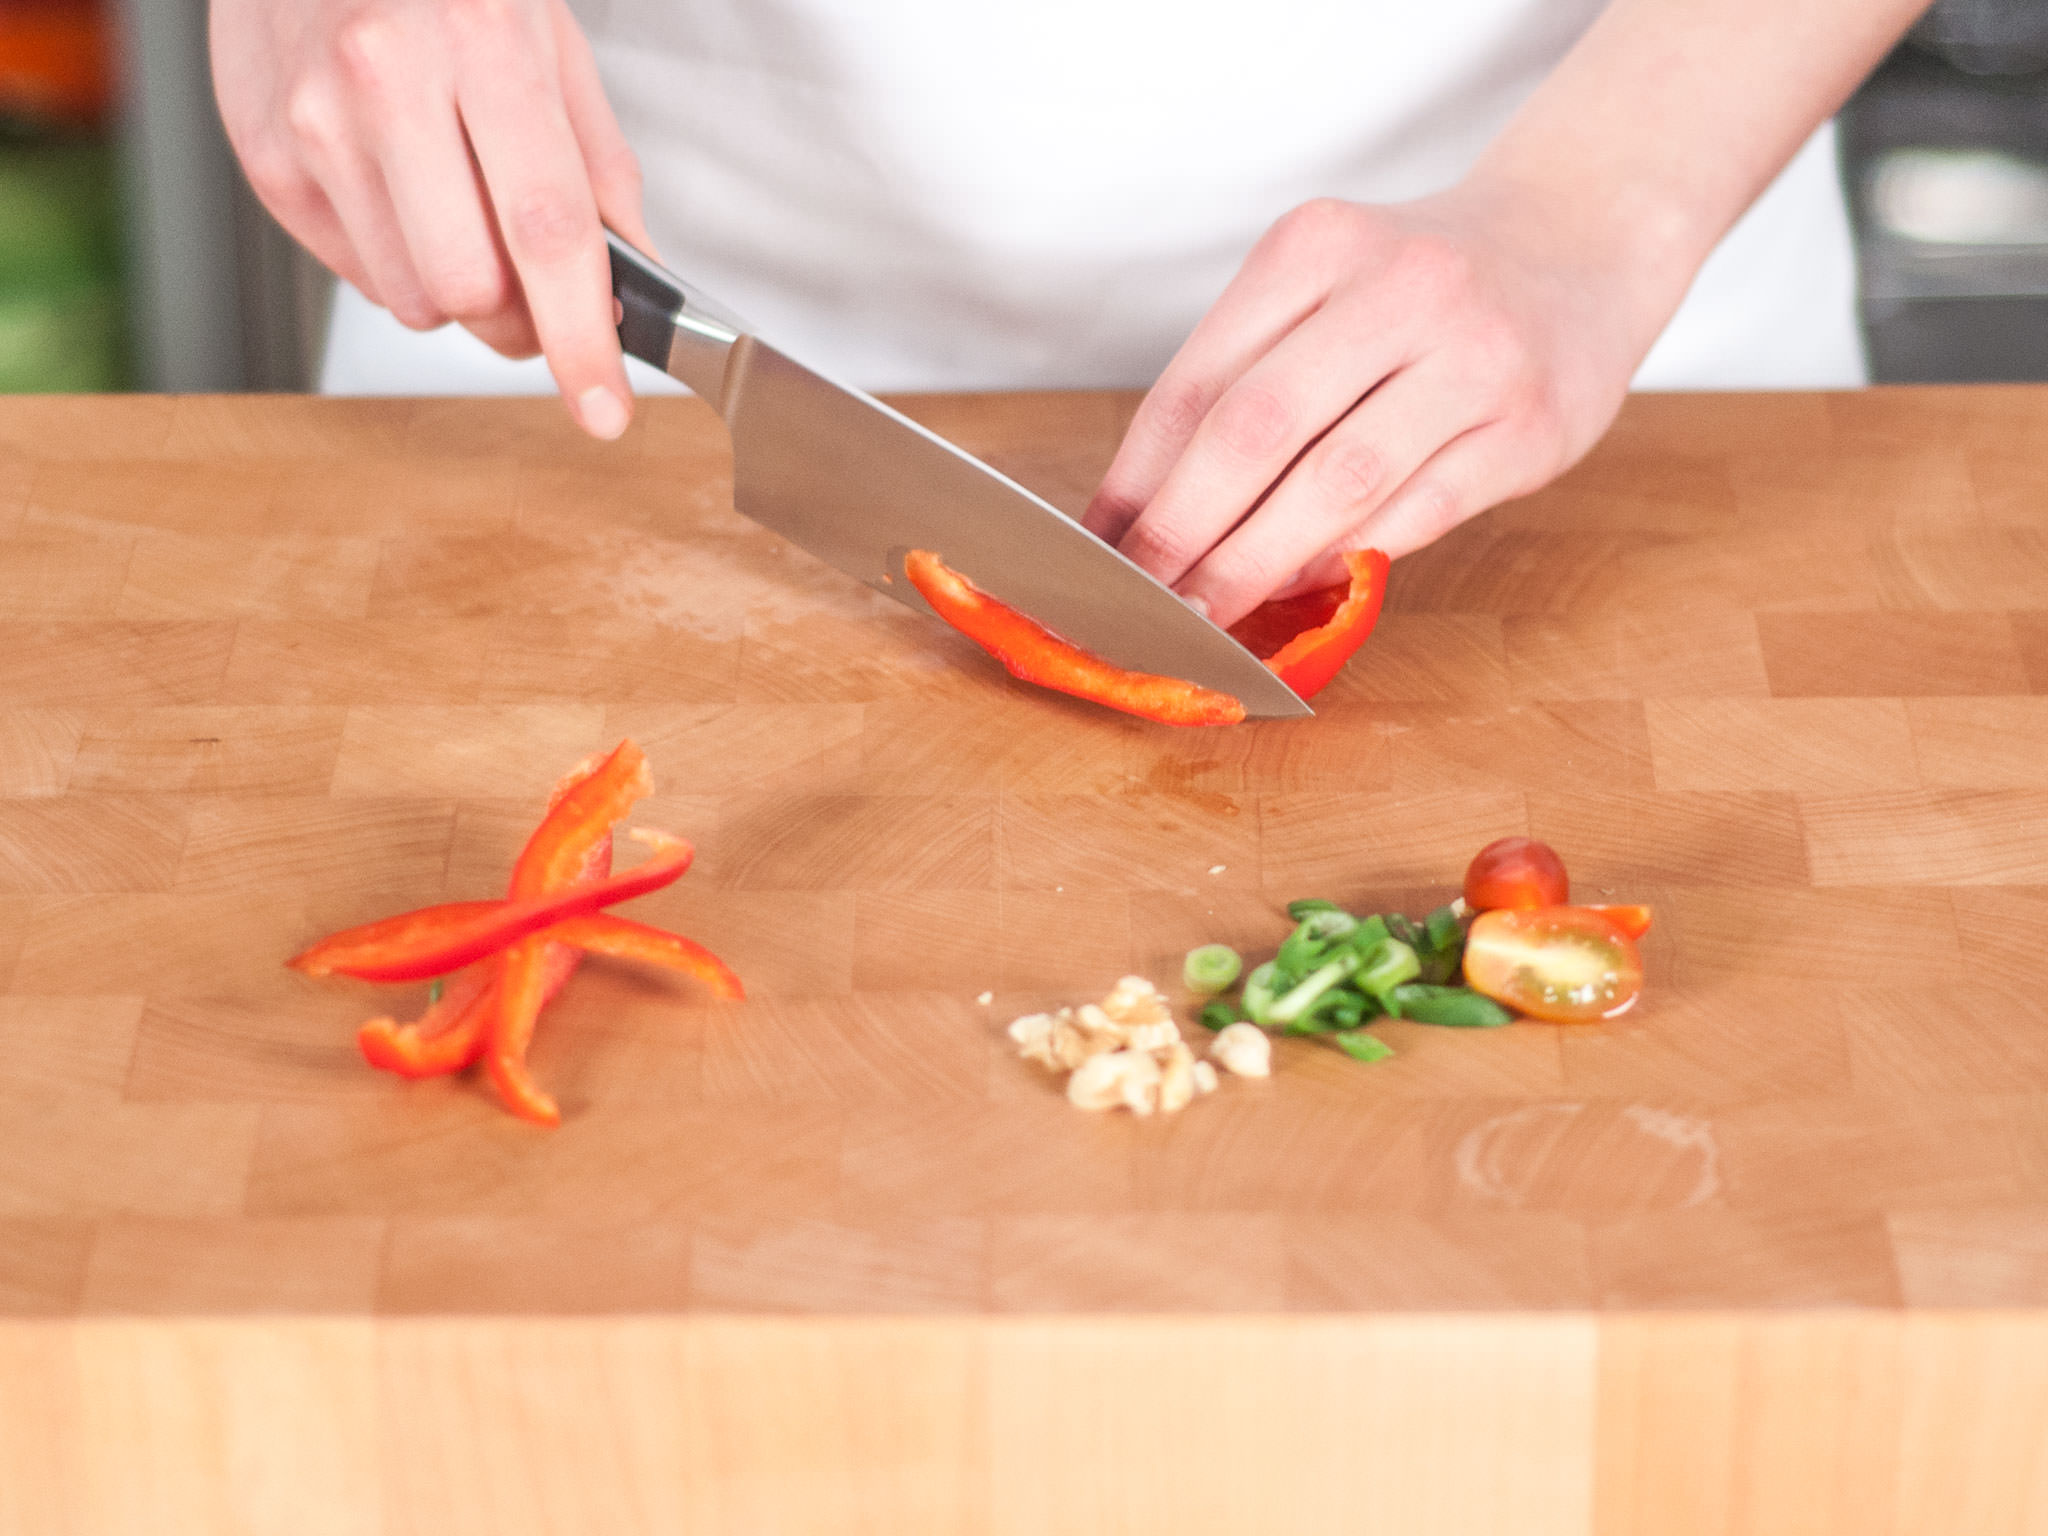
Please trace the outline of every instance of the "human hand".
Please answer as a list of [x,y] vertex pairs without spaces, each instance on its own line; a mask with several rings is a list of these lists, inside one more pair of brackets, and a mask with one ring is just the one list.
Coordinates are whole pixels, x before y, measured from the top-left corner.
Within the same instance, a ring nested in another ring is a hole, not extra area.
[[601,221],[646,250],[638,167],[603,94],[589,45],[562,0],[211,0],[212,64],[224,123],[253,187],[281,224],[327,265],[414,330],[434,329],[453,318],[508,357],[543,352],[574,415],[595,437],[614,438],[629,424],[631,399],[614,326],[609,267]]
[[1295,209],[1270,230],[1146,396],[1083,522],[1225,626],[1266,598],[1344,581],[1341,550],[1373,547],[1398,558],[1494,504],[1538,488],[1578,459],[1608,426],[1675,296],[1669,279],[1631,285],[1630,275],[1580,239],[1569,207],[1555,213],[1518,193],[1468,183],[1441,196],[1392,207],[1319,200]]

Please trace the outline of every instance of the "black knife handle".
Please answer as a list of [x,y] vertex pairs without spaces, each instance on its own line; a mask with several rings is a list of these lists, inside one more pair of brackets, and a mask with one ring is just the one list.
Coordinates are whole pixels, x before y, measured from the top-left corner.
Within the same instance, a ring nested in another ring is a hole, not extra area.
[[715,406],[720,403],[727,359],[741,329],[735,320],[615,234],[606,231],[613,294],[619,304],[618,335],[623,351],[677,378]]
[[670,284],[656,269],[613,234],[607,233],[613,293],[620,305],[618,335],[624,352],[665,372],[676,324],[686,305],[680,286]]

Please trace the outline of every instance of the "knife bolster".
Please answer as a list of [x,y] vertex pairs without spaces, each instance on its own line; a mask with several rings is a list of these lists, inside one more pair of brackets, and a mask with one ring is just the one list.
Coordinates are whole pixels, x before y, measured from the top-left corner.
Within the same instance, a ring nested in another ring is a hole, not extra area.
[[668,373],[715,406],[721,405],[727,360],[738,334],[715,310],[651,262],[624,245],[616,236],[608,236],[614,294],[619,303],[618,334],[624,352]]

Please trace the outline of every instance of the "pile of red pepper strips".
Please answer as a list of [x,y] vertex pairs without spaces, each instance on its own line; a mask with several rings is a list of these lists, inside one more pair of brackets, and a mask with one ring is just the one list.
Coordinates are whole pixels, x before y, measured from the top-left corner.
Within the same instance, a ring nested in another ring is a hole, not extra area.
[[[1069,642],[985,592],[929,551],[917,550],[905,556],[906,575],[940,618],[988,652],[1016,677],[1153,721],[1189,727],[1242,723],[1246,713],[1240,699],[1184,680],[1120,669]],[[1368,550],[1344,554],[1350,582],[1262,605],[1230,628],[1231,633],[1303,699],[1311,697],[1328,684],[1374,628],[1384,599],[1391,562],[1383,552]]]
[[743,998],[742,982],[721,960],[691,940],[601,910],[671,883],[686,871],[694,854],[688,842],[665,833],[638,830],[628,835],[652,848],[653,856],[625,874],[611,875],[612,828],[653,785],[643,752],[630,740],[577,766],[557,784],[548,811],[515,863],[506,899],[433,906],[332,935],[286,963],[309,976],[336,974],[394,982],[450,976],[446,989],[418,1020],[403,1025],[383,1016],[363,1024],[357,1042],[370,1064],[412,1079],[454,1072],[481,1061],[504,1103],[516,1115],[543,1126],[560,1124],[559,1106],[532,1079],[525,1060],[538,1015],[571,976],[586,952],[642,961],[693,975],[721,999]]

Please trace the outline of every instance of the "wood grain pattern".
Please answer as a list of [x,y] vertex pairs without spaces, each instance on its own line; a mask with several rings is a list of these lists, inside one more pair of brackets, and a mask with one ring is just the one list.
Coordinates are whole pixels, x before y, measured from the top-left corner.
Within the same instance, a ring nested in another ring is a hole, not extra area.
[[[2048,1011],[2048,391],[1990,388],[1636,399],[1582,467],[1400,564],[1380,632],[1306,722],[1177,734],[1013,684],[962,640],[845,581],[733,515],[722,433],[694,402],[649,401],[620,445],[584,441],[551,403],[166,399],[0,401],[0,1320],[0,1531],[222,1530],[1202,1530],[2019,1532],[2048,1526]],[[1079,1116],[1001,1041],[1003,1021],[1141,969],[1165,981],[1193,942],[1271,946],[1296,895],[1421,908],[1447,895],[1477,845],[1509,832],[1554,840],[1586,896],[1653,901],[1649,998],[1613,1026],[1476,1033],[1389,1026],[1397,1057],[1371,1069],[1286,1041],[1273,1081],[1241,1082],[1167,1123]],[[308,937],[412,903],[493,893],[561,768],[626,733],[647,746],[660,789],[643,814],[698,843],[691,876],[641,906],[728,955],[754,1000],[721,1008],[679,982],[593,961],[546,1022],[534,1061],[569,1117],[553,1136],[511,1122],[473,1084],[382,1079],[353,1054],[352,1029],[386,994],[281,971]],[[1085,499],[1134,401],[1080,395],[917,399],[908,408],[1069,507]]]

